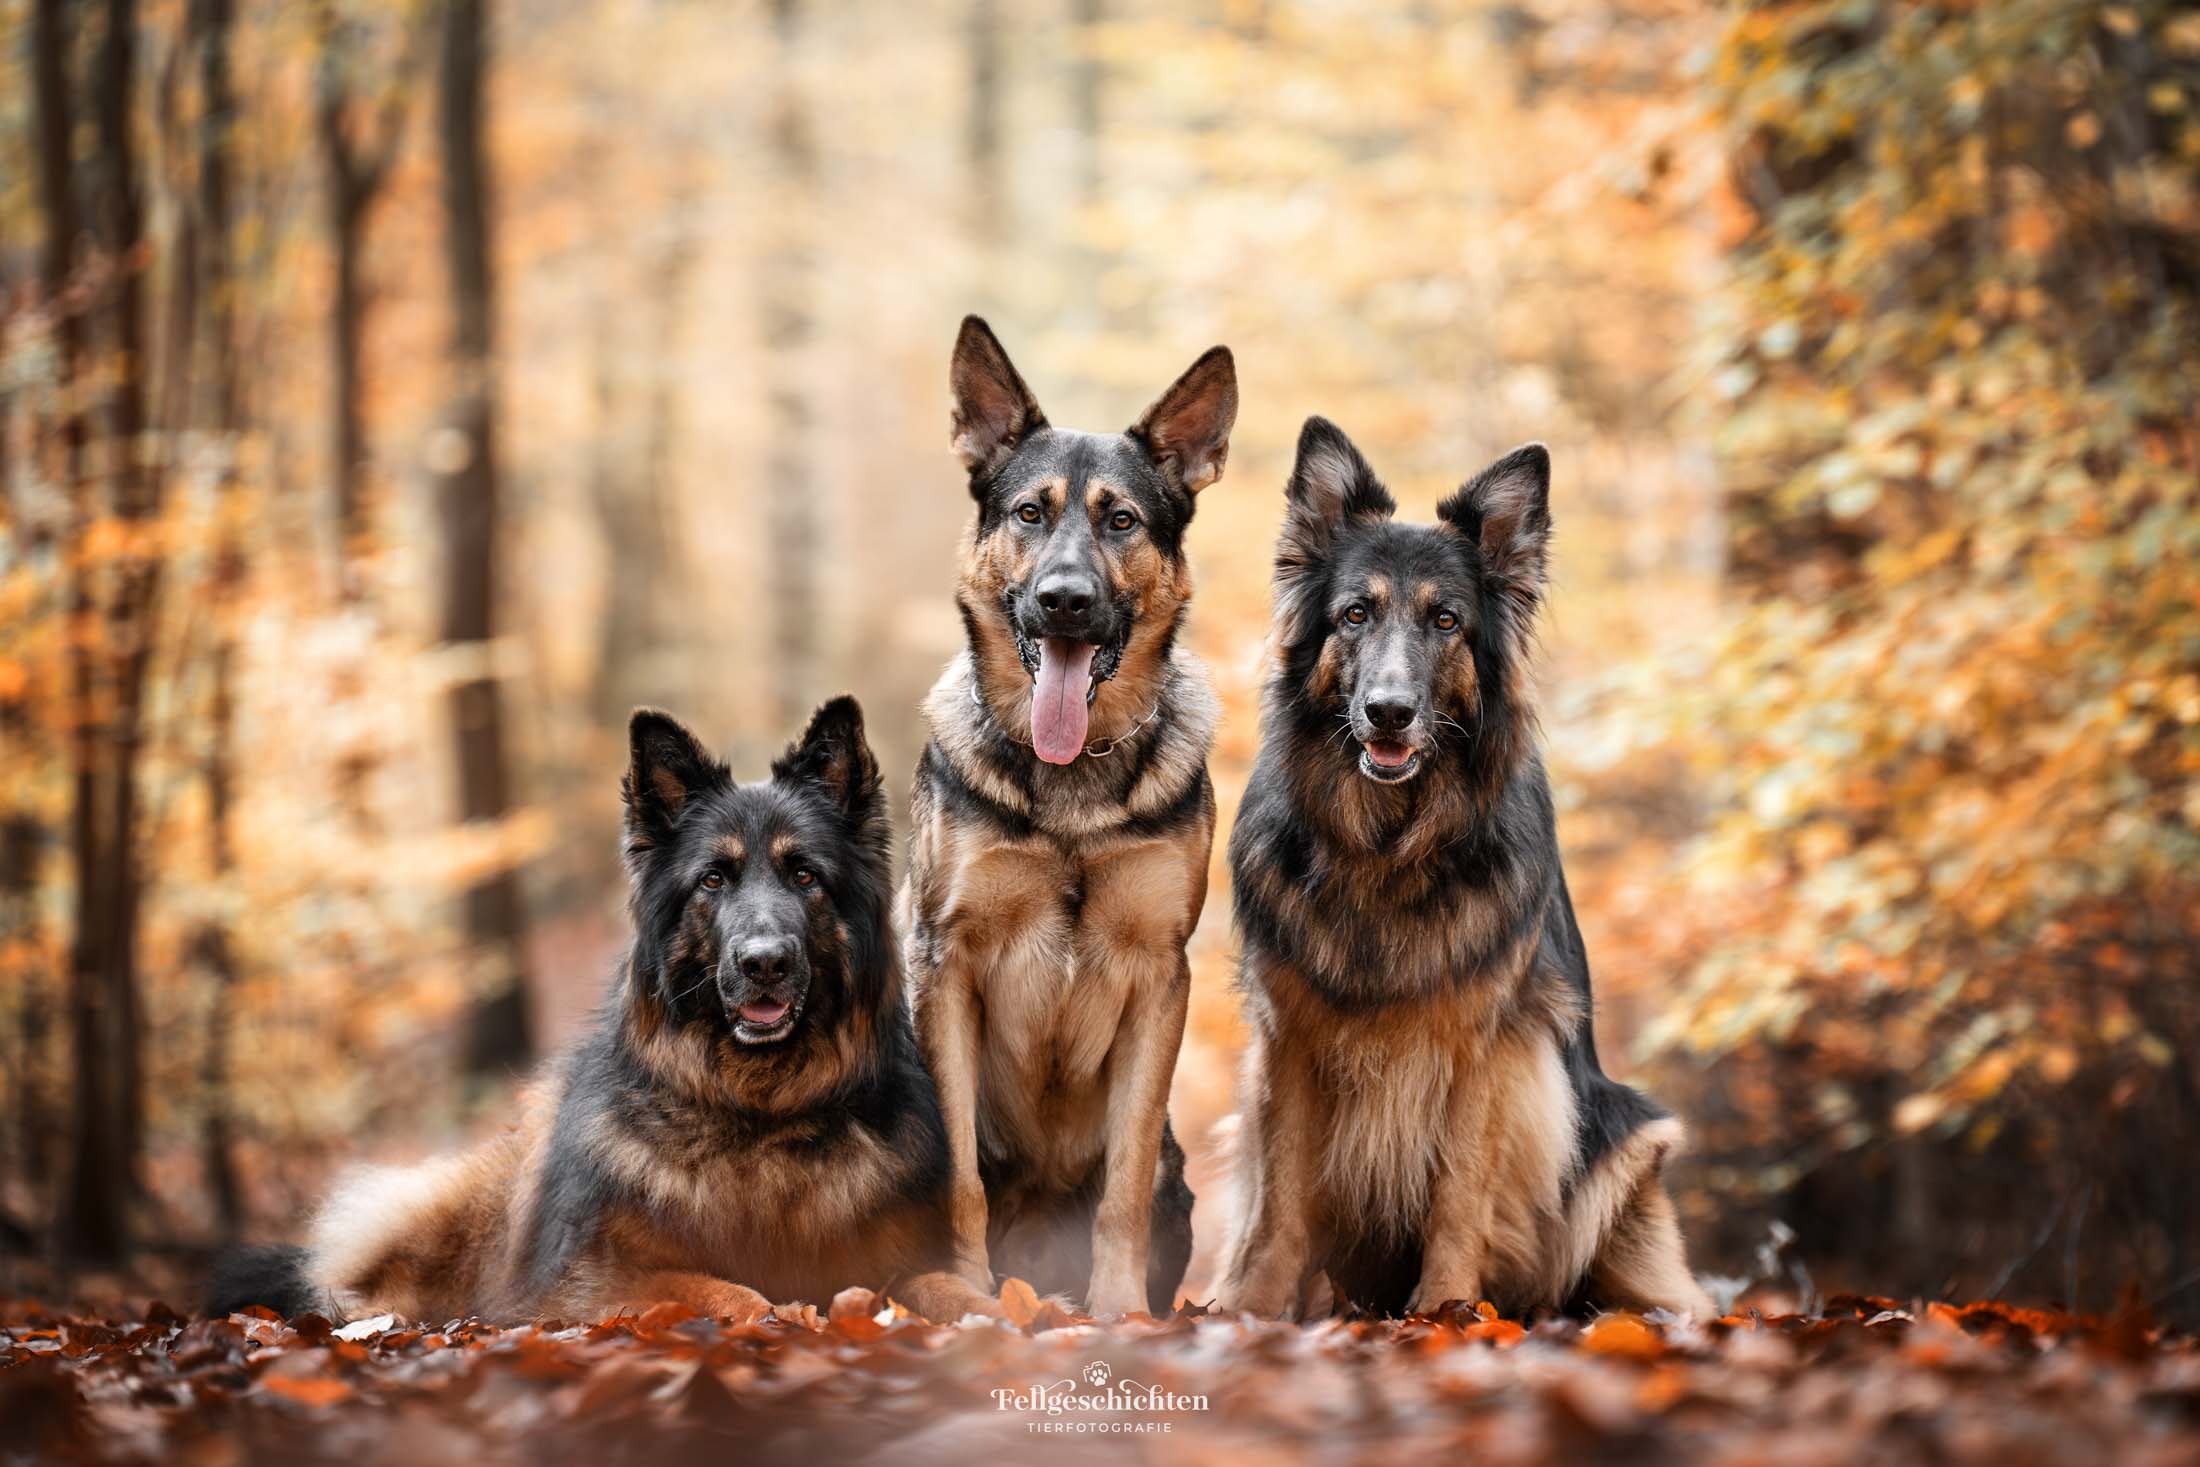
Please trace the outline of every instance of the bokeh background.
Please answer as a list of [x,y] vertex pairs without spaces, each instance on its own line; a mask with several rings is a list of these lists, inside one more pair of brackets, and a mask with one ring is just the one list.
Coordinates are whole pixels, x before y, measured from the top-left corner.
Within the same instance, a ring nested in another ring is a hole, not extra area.
[[[2200,582],[2200,15],[2165,0],[1692,4],[1674,0],[1040,0],[413,0],[0,0],[0,1293],[175,1295],[225,1239],[285,1236],[340,1163],[414,1156],[492,1127],[517,1075],[584,1024],[624,941],[616,790],[630,705],[671,707],[753,772],[826,694],[857,692],[900,800],[922,738],[915,705],[961,637],[948,595],[967,499],[947,446],[946,353],[964,311],[987,314],[1058,423],[1120,427],[1210,343],[1235,348],[1244,401],[1227,476],[1204,496],[1188,542],[1199,588],[1190,630],[1227,704],[1214,764],[1226,831],[1254,751],[1270,552],[1297,425],[1318,410],[1351,431],[1414,514],[1519,440],[1552,444],[1558,533],[1541,682],[1568,869],[1596,970],[1606,1062],[1689,1117],[1697,1149],[1676,1175],[1700,1267],[1803,1301],[1832,1288],[2193,1309],[2200,1292]],[[1220,840],[1173,1105],[1204,1193],[1239,1040]]]

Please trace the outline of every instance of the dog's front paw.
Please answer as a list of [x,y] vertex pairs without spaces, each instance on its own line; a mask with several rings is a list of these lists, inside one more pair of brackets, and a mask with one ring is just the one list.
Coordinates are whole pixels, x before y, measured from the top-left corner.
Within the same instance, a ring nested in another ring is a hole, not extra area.
[[712,1295],[704,1311],[714,1317],[727,1319],[740,1324],[753,1323],[770,1315],[773,1308],[772,1301],[759,1291],[744,1285],[729,1282]]
[[833,1296],[828,1309],[828,1320],[838,1322],[859,1317],[868,1318],[876,1314],[880,1307],[880,1296],[872,1290],[861,1286],[850,1286],[839,1291]]
[[1220,1292],[1216,1307],[1219,1312],[1227,1314],[1249,1314],[1262,1319],[1292,1319],[1297,1317],[1298,1291],[1295,1287],[1267,1282],[1226,1280]]
[[1108,1279],[1094,1277],[1088,1290],[1087,1312],[1096,1317],[1114,1317],[1146,1312],[1149,1304],[1145,1289],[1136,1280]]
[[1451,1280],[1424,1277],[1407,1302],[1408,1314],[1433,1315],[1448,1303],[1461,1303],[1471,1311],[1482,1298],[1479,1281],[1472,1279]]
[[989,1292],[973,1288],[954,1272],[934,1272],[915,1276],[903,1282],[895,1292],[906,1307],[934,1323],[954,1323],[969,1315],[1000,1319],[1004,1313],[1001,1302]]

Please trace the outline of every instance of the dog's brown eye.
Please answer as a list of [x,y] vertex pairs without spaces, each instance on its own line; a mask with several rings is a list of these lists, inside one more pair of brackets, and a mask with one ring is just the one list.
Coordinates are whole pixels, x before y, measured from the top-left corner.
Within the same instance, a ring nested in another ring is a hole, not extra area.
[[1358,625],[1366,622],[1368,615],[1367,609],[1363,604],[1355,603],[1346,608],[1344,618],[1349,624]]
[[1110,522],[1114,529],[1121,531],[1130,530],[1137,522],[1136,517],[1128,511],[1117,511],[1112,517]]
[[808,867],[796,867],[792,873],[792,880],[798,887],[807,888],[814,886],[817,879],[816,874]]
[[1439,610],[1434,619],[1434,626],[1440,631],[1448,632],[1456,628],[1458,620],[1455,614],[1448,610]]
[[714,870],[708,872],[703,876],[701,884],[704,889],[713,891],[721,889],[724,884],[724,876],[719,872]]
[[1016,512],[1020,521],[1027,524],[1033,524],[1038,523],[1041,517],[1041,512],[1037,504],[1027,503],[1020,506]]

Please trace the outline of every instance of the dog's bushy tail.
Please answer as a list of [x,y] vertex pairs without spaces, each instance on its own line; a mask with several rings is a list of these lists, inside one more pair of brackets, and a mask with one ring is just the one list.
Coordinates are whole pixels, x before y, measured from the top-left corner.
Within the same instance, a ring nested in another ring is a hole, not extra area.
[[287,1318],[314,1312],[333,1318],[333,1301],[309,1276],[310,1251],[300,1245],[249,1245],[228,1250],[216,1259],[206,1301],[206,1314],[219,1317],[253,1305],[264,1306]]

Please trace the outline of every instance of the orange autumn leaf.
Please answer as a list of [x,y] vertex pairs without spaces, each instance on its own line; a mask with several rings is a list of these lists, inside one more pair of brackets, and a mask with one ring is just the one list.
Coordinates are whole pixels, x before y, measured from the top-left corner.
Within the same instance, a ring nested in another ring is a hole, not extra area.
[[263,1390],[299,1404],[317,1409],[330,1407],[350,1400],[355,1393],[352,1387],[342,1380],[326,1376],[276,1376],[263,1379],[260,1386]]
[[1583,1337],[1584,1348],[1595,1354],[1646,1361],[1658,1358],[1664,1351],[1663,1343],[1657,1332],[1638,1316],[1624,1313],[1604,1315],[1590,1325]]
[[1499,1349],[1507,1349],[1521,1342],[1526,1336],[1526,1329],[1516,1321],[1492,1318],[1464,1327],[1460,1332],[1464,1340],[1485,1342]]
[[634,1321],[636,1331],[645,1335],[659,1333],[698,1316],[695,1310],[684,1304],[673,1301],[664,1301],[651,1306]]
[[1002,1282],[999,1293],[999,1301],[1009,1322],[1020,1328],[1027,1328],[1040,1316],[1041,1300],[1031,1285],[1020,1278],[1009,1277]]

